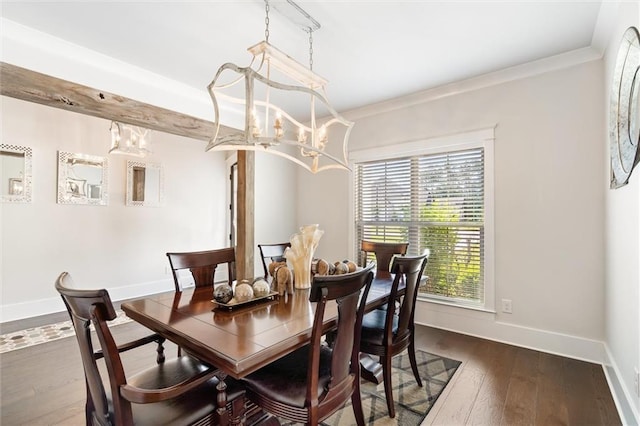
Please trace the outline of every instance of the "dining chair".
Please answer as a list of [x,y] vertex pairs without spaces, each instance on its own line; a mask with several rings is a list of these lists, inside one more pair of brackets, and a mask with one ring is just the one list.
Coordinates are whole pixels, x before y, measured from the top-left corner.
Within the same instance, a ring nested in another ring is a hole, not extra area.
[[[226,379],[227,406],[218,407],[217,397],[222,397],[217,388],[219,381],[216,377],[217,370],[187,355],[166,361],[160,350],[156,364],[137,374],[127,378],[120,353],[154,342],[164,342],[163,338],[155,334],[130,342],[118,345],[111,333],[108,323],[116,318],[116,312],[106,289],[90,290],[77,289],[68,273],[64,272],[56,279],[55,288],[60,294],[71,318],[81,355],[84,371],[87,393],[85,408],[86,425],[112,425],[122,426],[137,425],[189,425],[198,422],[205,424],[217,424],[233,410],[239,418],[244,411],[244,391],[238,382]],[[108,380],[104,382],[97,361],[104,359]],[[91,327],[93,325],[101,350],[94,350]]]
[[230,286],[235,278],[235,249],[232,247],[219,249],[194,252],[166,253],[171,267],[176,291],[181,291],[182,287],[179,280],[178,271],[186,269],[190,270],[194,280],[195,287],[211,287],[213,290],[216,269],[219,264],[227,264],[228,274],[228,283]]
[[[357,425],[364,425],[364,417],[361,400],[360,391],[359,342],[363,314],[367,297],[373,277],[372,266],[349,274],[333,276],[315,276],[309,294],[309,301],[316,303],[310,343],[247,376],[242,380],[245,385],[248,399],[267,412],[280,418],[295,422],[316,425],[342,407],[347,401],[351,400]],[[323,322],[326,310],[333,313],[337,310],[336,336],[332,349],[322,342],[321,338],[325,331]],[[328,303],[335,300],[335,304]]]
[[284,256],[284,252],[287,247],[291,247],[290,241],[285,243],[269,244],[259,244],[258,246],[260,253],[263,267],[264,271],[264,278],[267,279],[269,275],[267,259],[269,259],[269,262],[281,260]]
[[363,257],[362,266],[366,265],[368,261],[368,254],[373,253],[376,260],[376,277],[390,277],[389,266],[394,255],[406,255],[409,243],[407,242],[378,242],[363,240],[361,242],[361,250],[363,253]]
[[[407,349],[412,370],[417,383],[422,388],[422,382],[418,373],[415,351],[414,337],[415,331],[414,314],[419,284],[427,262],[427,255],[412,257],[395,257],[391,269],[392,273],[395,274],[387,304],[386,309],[374,310],[363,316],[360,346],[361,352],[380,357],[380,364],[382,365],[384,386],[389,415],[391,418],[395,417],[395,410],[392,391],[391,370],[391,362],[392,358]],[[400,298],[398,294],[400,290],[404,291],[404,296]],[[398,300],[400,305],[399,309],[395,309]]]

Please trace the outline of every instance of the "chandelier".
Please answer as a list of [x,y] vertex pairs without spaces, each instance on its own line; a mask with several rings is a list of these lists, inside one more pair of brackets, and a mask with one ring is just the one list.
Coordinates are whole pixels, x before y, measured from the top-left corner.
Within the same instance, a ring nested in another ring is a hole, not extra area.
[[144,157],[151,152],[149,137],[150,130],[143,128],[112,121],[110,126],[111,138],[111,147],[108,154],[121,154],[139,157]]
[[[281,156],[296,163],[313,173],[329,169],[349,169],[347,155],[348,138],[354,123],[345,119],[329,104],[325,92],[326,80],[313,72],[313,32],[321,27],[318,22],[291,0],[286,0],[304,20],[303,29],[309,36],[309,68],[304,66],[269,43],[269,1],[265,0],[265,39],[247,49],[253,58],[248,67],[240,67],[232,63],[225,63],[218,70],[208,89],[213,102],[215,117],[215,132],[205,151],[245,150],[262,151]],[[222,112],[231,115],[235,112],[243,118],[238,130],[224,135],[220,134]]]

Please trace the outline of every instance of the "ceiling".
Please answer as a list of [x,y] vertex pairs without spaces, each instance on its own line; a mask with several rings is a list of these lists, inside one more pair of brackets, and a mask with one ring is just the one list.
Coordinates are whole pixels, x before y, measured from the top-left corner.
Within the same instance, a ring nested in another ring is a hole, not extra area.
[[[525,63],[591,46],[597,27],[601,1],[426,1],[338,0],[302,1],[297,3],[322,25],[313,35],[313,70],[328,80],[327,93],[332,105],[340,112],[478,76]],[[3,1],[0,15],[4,18],[205,91],[219,66],[228,61],[245,67],[251,59],[246,48],[264,39],[265,9],[263,0],[162,1]],[[308,35],[277,11],[283,2],[271,1],[270,42],[303,64],[309,64]]]

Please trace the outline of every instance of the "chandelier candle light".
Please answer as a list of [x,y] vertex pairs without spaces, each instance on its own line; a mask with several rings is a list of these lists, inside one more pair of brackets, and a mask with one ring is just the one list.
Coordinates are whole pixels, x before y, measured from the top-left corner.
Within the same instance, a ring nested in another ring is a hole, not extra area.
[[[240,67],[232,63],[225,63],[218,70],[208,89],[213,103],[215,116],[215,133],[205,151],[243,150],[264,151],[281,156],[296,163],[313,173],[328,169],[348,169],[347,146],[353,123],[340,116],[327,100],[325,92],[326,80],[312,71],[312,33],[320,27],[319,23],[291,0],[286,3],[304,18],[306,23],[304,29],[309,35],[310,65],[308,69],[269,43],[269,1],[265,0],[266,8],[266,22],[265,40],[247,49],[254,56],[248,67]],[[232,115],[233,111],[244,117],[244,129],[225,136],[220,135],[221,111]],[[296,111],[305,110],[303,114],[292,113]]]
[[110,126],[111,138],[111,147],[108,154],[121,154],[139,157],[144,157],[151,152],[149,142],[149,136],[150,130],[143,128],[112,121]]

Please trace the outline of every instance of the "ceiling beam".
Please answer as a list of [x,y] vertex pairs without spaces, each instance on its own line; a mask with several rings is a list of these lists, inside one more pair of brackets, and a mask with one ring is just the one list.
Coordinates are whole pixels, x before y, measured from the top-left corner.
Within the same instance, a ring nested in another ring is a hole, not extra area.
[[[213,122],[201,119],[141,102],[121,96],[60,79],[6,63],[0,61],[0,94],[2,95],[83,114],[195,139],[209,141],[215,133],[215,126]],[[222,136],[229,134],[233,129],[222,125],[220,131]]]

